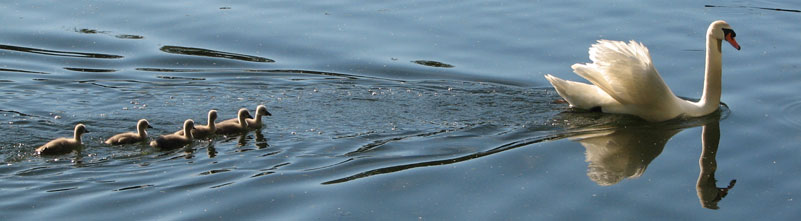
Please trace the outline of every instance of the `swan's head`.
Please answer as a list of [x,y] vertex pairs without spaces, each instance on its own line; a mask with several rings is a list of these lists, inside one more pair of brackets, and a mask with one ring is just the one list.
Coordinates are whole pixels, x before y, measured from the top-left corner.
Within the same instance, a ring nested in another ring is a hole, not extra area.
[[74,133],[79,136],[85,133],[89,133],[90,132],[86,129],[85,125],[81,124],[77,124],[74,129]]
[[271,113],[267,111],[267,109],[265,105],[259,105],[257,108],[256,115],[259,116],[271,116]]
[[730,43],[735,49],[740,50],[741,48],[735,39],[736,35],[734,31],[727,22],[722,20],[718,20],[709,25],[708,34],[718,40],[724,40]]
[[152,128],[152,127],[146,119],[140,119],[137,124],[137,128],[140,129],[148,128]]
[[208,112],[208,116],[209,122],[211,122],[215,121],[218,117],[217,111],[215,110],[211,110]]

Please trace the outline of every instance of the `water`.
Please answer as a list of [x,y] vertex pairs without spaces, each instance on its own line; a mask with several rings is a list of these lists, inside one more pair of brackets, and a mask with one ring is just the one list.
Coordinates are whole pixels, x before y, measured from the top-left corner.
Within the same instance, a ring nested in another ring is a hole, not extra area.
[[[589,219],[625,219],[655,217],[666,219],[798,219],[800,177],[801,99],[797,92],[799,84],[799,5],[789,1],[640,3],[434,1],[382,2],[378,1],[272,2],[85,2],[65,3],[18,1],[0,5],[0,132],[0,220],[81,218],[92,220],[127,219],[189,220],[204,219]],[[568,68],[572,63],[587,62],[587,49],[596,39],[639,40],[649,47],[656,67],[677,95],[700,98],[703,67],[703,35],[710,21],[726,19],[737,32],[742,51],[724,48],[723,108],[715,114],[702,118],[651,124],[630,117],[570,111],[541,75],[548,73],[570,80],[581,80]],[[236,109],[266,104],[273,116],[265,118],[265,129],[243,135],[199,141],[185,149],[162,151],[143,145],[107,146],[100,142],[116,133],[133,130],[137,119],[146,118],[154,125],[150,136],[176,131],[187,117],[204,124],[208,109],[218,110],[222,119],[232,118]],[[73,154],[39,157],[32,150],[54,137],[69,136],[75,123],[85,123],[91,132],[84,136],[85,148]]]

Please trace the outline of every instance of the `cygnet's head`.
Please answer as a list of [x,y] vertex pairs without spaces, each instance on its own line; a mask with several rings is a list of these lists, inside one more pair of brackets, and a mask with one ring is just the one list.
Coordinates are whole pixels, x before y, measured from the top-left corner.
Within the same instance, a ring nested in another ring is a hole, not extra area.
[[191,119],[187,119],[184,123],[183,129],[184,128],[185,129],[189,128],[187,129],[195,129],[194,125],[194,121]]
[[238,112],[238,118],[241,119],[249,118],[253,118],[253,117],[246,108],[241,108]]
[[210,110],[208,114],[209,123],[210,122],[211,122],[215,121],[218,117],[217,111],[215,110]]
[[256,115],[259,116],[271,116],[271,113],[267,111],[267,109],[265,105],[259,105],[257,108]]
[[140,119],[137,124],[137,129],[140,130],[147,128],[153,128],[146,119]]
[[79,136],[85,133],[89,133],[89,132],[84,124],[77,124],[74,129],[75,134]]

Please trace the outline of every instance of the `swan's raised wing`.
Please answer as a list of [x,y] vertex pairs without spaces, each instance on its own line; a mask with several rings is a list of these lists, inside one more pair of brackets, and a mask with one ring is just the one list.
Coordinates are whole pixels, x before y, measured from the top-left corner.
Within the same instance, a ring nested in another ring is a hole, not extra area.
[[571,66],[576,74],[581,76],[600,88],[622,104],[646,104],[663,101],[673,95],[652,64],[651,58],[647,48],[640,43],[633,41],[627,43],[620,41],[600,40],[589,48],[589,55],[593,63],[581,64],[575,64]]

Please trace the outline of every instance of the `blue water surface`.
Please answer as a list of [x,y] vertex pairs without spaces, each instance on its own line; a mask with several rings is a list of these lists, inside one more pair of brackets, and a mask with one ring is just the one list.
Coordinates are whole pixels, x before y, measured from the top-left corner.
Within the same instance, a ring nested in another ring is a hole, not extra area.
[[[80,1],[11,1],[0,5],[0,179],[0,220],[80,219],[85,220],[306,220],[310,219],[383,220],[427,219],[432,220],[624,220],[635,219],[794,220],[800,218],[801,157],[801,102],[800,5],[791,1],[674,1],[658,3],[635,1],[599,2],[571,1],[465,1]],[[720,110],[709,116],[651,124],[632,117],[570,110],[543,77],[544,73],[582,82],[569,67],[575,63],[589,62],[587,50],[597,39],[637,40],[648,46],[655,65],[675,94],[690,98],[700,98],[703,81],[705,32],[710,22],[721,19],[731,24],[743,49],[723,48],[723,103]],[[218,110],[221,119],[233,118],[238,108],[253,108],[264,103],[271,113],[261,130],[197,141],[184,149],[162,150],[143,145],[109,146],[101,142],[113,134],[134,130],[137,119],[147,118],[155,128],[149,130],[151,138],[178,130],[187,117],[205,125],[208,109]],[[83,149],[60,156],[35,156],[34,149],[52,138],[70,136],[75,123],[85,123],[91,132],[83,136]]]

